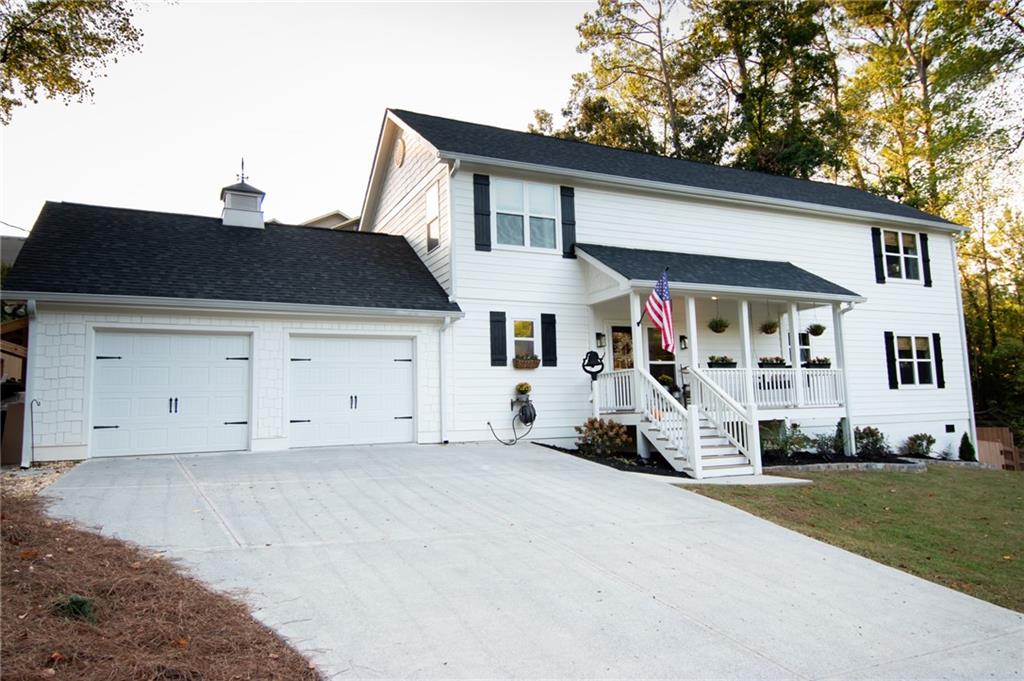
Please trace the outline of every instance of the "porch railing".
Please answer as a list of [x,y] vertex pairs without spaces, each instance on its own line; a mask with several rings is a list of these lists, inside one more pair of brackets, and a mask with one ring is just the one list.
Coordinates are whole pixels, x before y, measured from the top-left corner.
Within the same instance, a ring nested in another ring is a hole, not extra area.
[[630,369],[622,369],[599,374],[597,384],[597,393],[600,412],[629,412],[634,411],[634,401],[633,397],[634,387],[634,371]]
[[732,397],[700,369],[692,366],[689,371],[692,378],[691,388],[695,395],[695,402],[701,411],[726,437],[739,451],[750,459],[753,459],[751,445],[754,435],[751,431],[757,425],[752,423],[746,408]]
[[[634,373],[640,377],[637,383],[640,401],[640,411],[671,447],[675,448],[691,470],[700,475],[692,442],[690,418],[692,414],[661,385],[655,378],[645,371],[639,371]],[[635,370],[626,370],[632,375]]]
[[[838,369],[803,369],[803,403],[798,405],[796,386],[796,370],[788,368],[754,368],[753,373],[753,393],[755,405],[759,408],[817,407],[842,405],[842,372]],[[734,400],[741,404],[749,404],[746,370],[741,368],[729,369],[701,369],[704,374]]]

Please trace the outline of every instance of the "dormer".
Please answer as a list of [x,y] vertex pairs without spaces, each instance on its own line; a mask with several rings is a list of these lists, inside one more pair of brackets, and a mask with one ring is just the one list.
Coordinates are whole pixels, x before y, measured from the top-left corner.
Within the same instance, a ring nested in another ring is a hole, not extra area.
[[220,196],[224,204],[222,212],[222,223],[226,226],[238,226],[263,229],[264,225],[264,218],[262,210],[262,202],[265,196],[264,192],[242,181],[232,185],[222,188]]

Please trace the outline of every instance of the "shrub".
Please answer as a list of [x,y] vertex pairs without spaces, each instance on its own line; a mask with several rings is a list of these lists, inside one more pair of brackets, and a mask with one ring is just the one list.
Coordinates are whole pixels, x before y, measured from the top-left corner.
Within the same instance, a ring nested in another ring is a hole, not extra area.
[[837,421],[834,437],[834,441],[835,453],[841,456],[845,456],[845,416]]
[[728,321],[720,317],[715,317],[708,322],[708,328],[715,333],[723,333],[731,325]]
[[772,451],[776,451],[788,458],[797,452],[805,450],[811,443],[810,438],[802,432],[797,424],[793,424],[787,427],[783,421],[777,424],[768,426],[762,429],[762,440],[763,448]]
[[600,455],[609,454],[620,450],[632,442],[624,425],[618,422],[591,417],[581,426],[576,426],[575,430],[579,435],[577,439],[577,450],[586,455]]
[[891,453],[887,439],[877,428],[866,426],[863,428],[855,428],[855,441],[857,454],[861,456],[868,455],[883,455]]
[[521,382],[516,385],[515,390],[517,394],[521,395],[525,395],[530,393],[533,387],[527,382]]
[[77,594],[71,594],[60,598],[54,603],[52,610],[56,614],[71,619],[85,620],[91,623],[96,623],[96,610],[94,600]]
[[824,456],[836,454],[836,436],[833,434],[829,434],[819,434],[812,439],[812,443],[817,453]]
[[969,438],[967,433],[964,433],[961,439],[959,450],[959,459],[965,461],[977,461],[976,452],[974,445]]
[[918,433],[908,437],[901,448],[901,453],[915,457],[929,457],[937,440],[931,435],[927,433]]

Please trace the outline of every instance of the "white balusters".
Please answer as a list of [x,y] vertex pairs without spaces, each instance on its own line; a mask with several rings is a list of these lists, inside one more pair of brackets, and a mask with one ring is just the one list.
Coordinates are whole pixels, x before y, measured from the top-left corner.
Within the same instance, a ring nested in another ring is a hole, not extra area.
[[600,412],[605,413],[612,412],[635,411],[633,396],[634,388],[633,369],[624,369],[603,373],[598,376],[598,397],[600,404]]

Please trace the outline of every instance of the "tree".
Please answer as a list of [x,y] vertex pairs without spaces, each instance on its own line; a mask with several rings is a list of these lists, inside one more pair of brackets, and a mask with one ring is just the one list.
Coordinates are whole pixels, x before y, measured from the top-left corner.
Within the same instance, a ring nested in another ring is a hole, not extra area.
[[142,32],[132,24],[133,12],[129,0],[0,0],[0,122],[9,123],[14,109],[30,102],[37,102],[40,95],[69,101],[87,99],[93,95],[92,81],[110,61],[116,62],[118,56],[140,50]]

